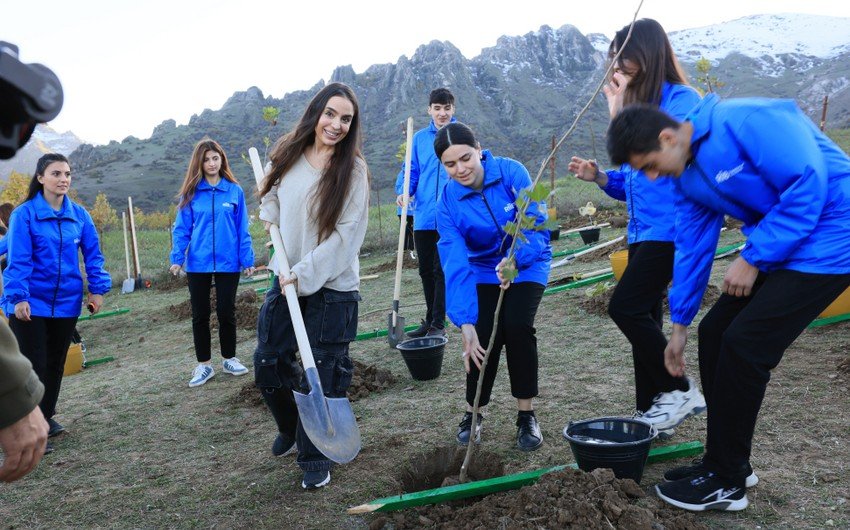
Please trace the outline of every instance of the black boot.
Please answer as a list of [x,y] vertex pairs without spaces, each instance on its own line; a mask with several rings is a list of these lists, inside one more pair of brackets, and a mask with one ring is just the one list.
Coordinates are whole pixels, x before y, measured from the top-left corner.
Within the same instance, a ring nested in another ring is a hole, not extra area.
[[[456,438],[458,444],[465,447],[469,442],[472,424],[472,412],[466,412],[463,417],[463,418],[458,427],[458,432]],[[479,413],[478,416],[478,420],[476,426],[476,432],[474,440],[474,444],[480,444],[481,440],[481,432],[483,415]]]
[[537,449],[543,444],[543,437],[537,421],[533,411],[519,411],[516,424],[518,428],[517,435],[517,447],[523,451],[532,451]]
[[430,328],[430,324],[423,320],[422,320],[418,328],[407,333],[407,336],[411,338],[420,338],[425,336],[428,332]]

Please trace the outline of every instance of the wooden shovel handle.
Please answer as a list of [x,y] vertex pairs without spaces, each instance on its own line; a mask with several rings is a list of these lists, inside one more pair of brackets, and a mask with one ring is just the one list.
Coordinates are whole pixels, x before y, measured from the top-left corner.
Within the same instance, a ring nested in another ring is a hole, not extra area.
[[[399,235],[393,300],[397,302],[400,298],[401,280],[401,273],[403,264],[404,246],[409,198],[410,171],[412,152],[413,124],[413,117],[407,118],[406,137],[406,144],[403,189],[403,201]],[[397,313],[393,310],[393,324],[395,327]]]
[[[300,308],[297,293],[293,284],[287,284],[284,288],[284,292],[296,336],[298,347],[300,352],[304,370],[316,367]],[[279,268],[280,277],[288,278],[291,273],[279,227],[273,223],[270,228],[270,234]],[[262,184],[265,177],[257,149],[251,146],[249,155],[258,189]]]

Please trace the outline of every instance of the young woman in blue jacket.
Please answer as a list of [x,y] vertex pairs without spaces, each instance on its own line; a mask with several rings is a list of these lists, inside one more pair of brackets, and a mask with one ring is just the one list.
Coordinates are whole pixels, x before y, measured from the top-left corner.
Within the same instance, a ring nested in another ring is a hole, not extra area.
[[[628,265],[611,298],[608,310],[610,316],[631,343],[635,377],[635,414],[654,424],[663,439],[672,436],[675,427],[689,416],[703,412],[706,407],[704,399],[696,385],[686,377],[670,375],[664,367],[664,351],[667,341],[662,329],[663,319],[663,302],[673,271],[675,214],[669,205],[674,202],[677,193],[671,180],[650,182],[642,172],[624,163],[617,169],[601,171],[594,161],[573,157],[568,168],[581,180],[595,183],[611,197],[626,202],[629,218],[627,233],[629,246]],[[635,22],[631,37],[623,46],[629,31],[629,25],[618,31],[610,45],[609,59],[621,51],[611,81],[605,88],[612,119],[626,104],[638,102],[655,105],[674,118],[681,119],[701,100],[699,94],[689,85],[672,49],[664,29],[654,20],[642,19]]]
[[[67,197],[71,183],[71,168],[66,157],[59,154],[47,154],[39,158],[26,200],[12,212],[6,240],[8,245],[8,265],[3,273],[4,291],[4,309],[22,352],[31,362],[46,390],[39,406],[49,425],[50,436],[61,432],[65,429],[53,419],[62,381],[66,356],[83,302],[84,283],[80,269],[79,252],[82,251],[89,294],[86,303],[92,313],[97,313],[103,304],[103,295],[111,289],[111,278],[104,268],[104,259],[100,250],[97,232],[91,217],[85,209]],[[48,443],[48,453],[53,446]]]
[[198,364],[193,371],[189,387],[201,386],[216,374],[211,364],[210,294],[213,283],[216,290],[216,306],[223,371],[236,376],[248,374],[248,370],[236,357],[236,329],[235,300],[241,270],[250,276],[254,271],[254,256],[251,237],[248,228],[248,214],[243,191],[233,175],[222,147],[213,140],[205,138],[196,145],[178,197],[179,203],[173,230],[170,273],[177,275],[182,267],[186,272],[192,310],[192,323],[195,352]]
[[[501,272],[507,267],[513,268],[507,257],[512,242],[504,228],[507,222],[516,222],[517,212],[516,202],[521,191],[531,187],[531,178],[522,164],[509,158],[495,157],[488,151],[482,151],[471,129],[462,123],[456,122],[445,126],[437,133],[434,144],[435,151],[450,178],[438,202],[437,224],[440,237],[438,247],[446,282],[447,311],[450,318],[462,331],[464,365],[467,371],[466,386],[467,410],[458,428],[457,443],[467,445],[471,434],[472,411],[480,369],[493,327],[495,310],[500,291],[505,291],[493,347],[486,367],[479,407],[489,404],[501,350],[505,347],[512,394],[517,400],[517,447],[526,452],[542,446],[543,439],[533,408],[533,399],[538,393],[538,360],[534,321],[548,278],[551,258],[548,230],[524,230],[525,241],[517,241],[513,260],[518,274],[512,281]],[[531,203],[526,212],[539,226],[546,222],[546,204]],[[474,441],[479,444],[483,415],[479,414]]]
[[672,505],[691,510],[743,510],[748,504],[746,490],[758,481],[749,462],[757,417],[773,369],[778,365],[786,349],[821,312],[850,285],[850,158],[807,118],[793,101],[752,98],[722,101],[710,94],[681,123],[656,110],[637,107],[624,109],[609,127],[608,148],[611,159],[642,169],[651,180],[669,174],[681,191],[676,207],[675,265],[669,298],[673,331],[665,353],[667,368],[674,377],[684,375],[687,328],[695,316],[707,284],[725,214],[743,221],[747,241],[739,257],[730,265],[723,280],[722,295],[698,325],[699,368],[709,409],[706,450],[703,460],[665,472],[667,482],[656,487],[659,496]]

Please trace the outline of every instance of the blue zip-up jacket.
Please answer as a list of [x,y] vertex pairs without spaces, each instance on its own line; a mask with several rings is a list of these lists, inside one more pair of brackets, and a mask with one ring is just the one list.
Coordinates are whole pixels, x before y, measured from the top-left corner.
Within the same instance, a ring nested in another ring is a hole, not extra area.
[[676,181],[682,195],[676,206],[677,228],[673,285],[669,293],[672,322],[689,325],[697,312],[710,275],[714,253],[725,213],[744,222],[742,231],[748,238],[740,257],[763,272],[786,269],[815,274],[850,274],[850,158],[813,124],[791,100],[748,98],[720,101],[716,95],[708,95],[688,118],[694,128],[691,144],[692,161]]
[[[629,245],[645,241],[674,241],[675,210],[670,206],[675,203],[677,193],[672,179],[661,179],[654,182],[649,181],[642,171],[634,169],[626,163],[615,169],[607,170],[608,181],[603,191],[614,199],[626,202],[629,218],[627,229],[627,237]],[[659,108],[678,121],[682,121],[690,110],[701,100],[698,92],[690,86],[664,82]]]
[[59,211],[53,210],[40,191],[35,197],[16,208],[11,215],[9,231],[5,239],[8,245],[8,265],[3,274],[4,288],[4,311],[8,314],[13,314],[15,305],[22,301],[29,301],[32,316],[55,318],[78,317],[81,313],[83,298],[83,278],[80,270],[79,251],[82,250],[89,293],[103,295],[111,289],[111,277],[104,269],[104,258],[100,250],[97,232],[91,217],[85,209],[66,196]]
[[[437,217],[439,235],[438,250],[445,277],[447,313],[452,322],[459,327],[466,323],[474,324],[478,321],[477,284],[499,284],[495,268],[502,259],[507,257],[512,241],[503,228],[508,221],[515,221],[517,212],[515,202],[521,191],[531,187],[532,182],[526,168],[520,163],[512,159],[493,156],[484,149],[482,163],[484,170],[483,189],[479,192],[450,180],[440,198]],[[546,285],[550,268],[551,254],[549,230],[524,230],[527,241],[518,241],[514,253],[519,274],[513,283],[534,282]],[[545,203],[530,203],[525,215],[534,217],[536,226],[544,225],[548,216]]]
[[[438,200],[443,188],[449,179],[446,172],[434,151],[434,140],[438,130],[432,119],[429,126],[418,131],[414,134],[412,145],[409,192],[409,196],[415,196],[416,204],[416,213],[414,217],[414,230],[437,230],[436,209]],[[396,194],[400,196],[403,192],[404,172],[404,163],[397,178],[396,187]],[[456,118],[452,117],[451,122],[455,122]]]
[[187,272],[209,273],[214,272],[239,272],[254,265],[254,255],[251,236],[248,230],[248,214],[243,191],[239,185],[222,178],[216,186],[212,186],[203,178],[198,185],[191,201],[177,212],[172,234],[172,250],[170,256],[171,264],[184,265]]

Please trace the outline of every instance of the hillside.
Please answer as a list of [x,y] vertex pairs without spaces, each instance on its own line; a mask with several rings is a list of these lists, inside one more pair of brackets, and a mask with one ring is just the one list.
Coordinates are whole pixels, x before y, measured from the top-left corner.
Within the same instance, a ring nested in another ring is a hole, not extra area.
[[[364,151],[372,172],[374,200],[388,201],[399,164],[394,156],[403,140],[402,122],[412,114],[417,129],[427,125],[427,93],[435,86],[449,86],[457,96],[457,118],[475,127],[485,148],[521,161],[535,175],[549,150],[553,136],[561,137],[591,95],[603,73],[608,40],[603,34],[582,35],[575,27],[567,25],[556,29],[546,26],[521,36],[504,36],[473,59],[466,59],[452,43],[433,41],[419,47],[410,59],[402,55],[395,64],[374,65],[358,74],[349,66],[336,67],[328,81],[341,81],[353,86],[360,100],[364,129]],[[819,120],[824,95],[830,95],[828,126],[833,129],[850,125],[850,19],[796,15],[765,15],[740,19],[722,24],[671,33],[671,41],[693,78],[695,61],[704,56],[712,60],[712,73],[726,83],[718,92],[726,98],[754,95],[794,98],[814,120]],[[253,87],[235,94],[218,110],[207,109],[180,126],[173,120],[164,120],[147,140],[130,137],[101,146],[82,145],[71,154],[79,195],[89,202],[97,192],[105,192],[113,204],[124,204],[128,195],[145,211],[166,209],[180,185],[193,144],[206,134],[222,142],[238,178],[248,190],[253,180],[248,166],[240,159],[250,146],[262,148],[264,136],[274,140],[293,126],[310,97],[325,81],[320,81],[313,87],[274,98]],[[580,153],[604,160],[604,130],[607,123],[607,107],[600,95],[558,157],[558,174],[564,173],[569,155]],[[280,118],[274,128],[262,120],[263,106],[280,108]]]

